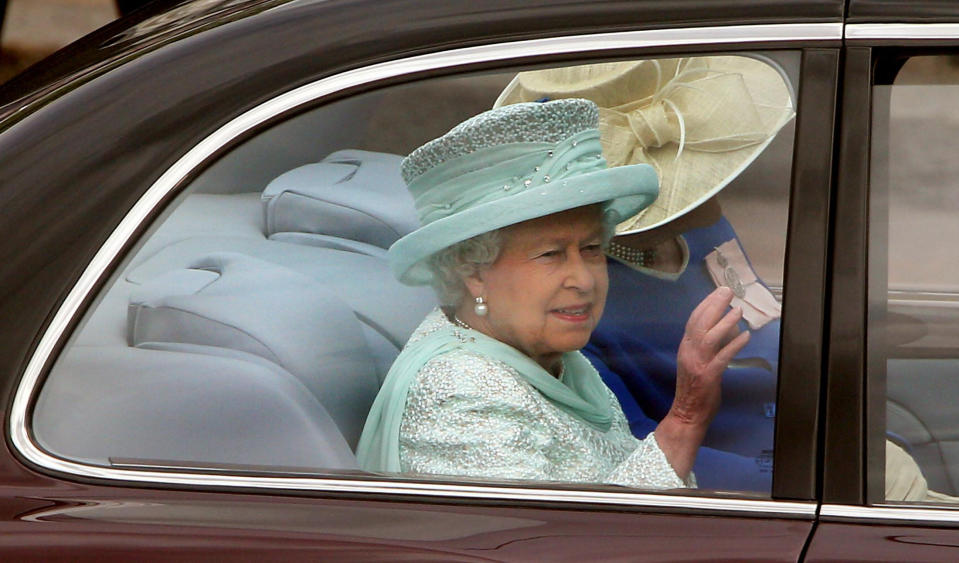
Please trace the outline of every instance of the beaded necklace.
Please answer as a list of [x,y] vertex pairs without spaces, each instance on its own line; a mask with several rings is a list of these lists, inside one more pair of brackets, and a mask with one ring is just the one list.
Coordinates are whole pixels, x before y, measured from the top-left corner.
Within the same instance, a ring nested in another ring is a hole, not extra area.
[[611,240],[606,251],[608,255],[633,265],[649,268],[655,264],[656,256],[656,252],[654,248],[638,249],[623,245]]

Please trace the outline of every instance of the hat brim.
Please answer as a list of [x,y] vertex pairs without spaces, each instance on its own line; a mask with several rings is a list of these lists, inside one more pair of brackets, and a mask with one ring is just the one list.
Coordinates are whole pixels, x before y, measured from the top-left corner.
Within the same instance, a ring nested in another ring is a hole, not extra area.
[[644,163],[603,170],[529,187],[518,193],[470,208],[432,222],[401,238],[390,247],[388,254],[393,273],[401,282],[410,285],[427,285],[433,282],[433,274],[425,262],[428,257],[454,244],[481,234],[529,220],[588,205],[604,203],[604,219],[615,224],[635,215],[650,204],[658,195],[658,181],[654,168]]

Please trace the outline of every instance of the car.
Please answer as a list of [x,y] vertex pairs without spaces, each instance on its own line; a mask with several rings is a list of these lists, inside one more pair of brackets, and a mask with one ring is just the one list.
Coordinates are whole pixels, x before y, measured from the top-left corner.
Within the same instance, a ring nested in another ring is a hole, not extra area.
[[[1,555],[8,560],[192,559],[533,560],[953,560],[959,557],[959,377],[959,277],[956,238],[959,18],[955,2],[892,3],[879,0],[708,0],[683,2],[591,0],[500,0],[472,3],[395,0],[195,0],[154,3],[83,38],[0,87],[0,377],[6,441],[0,455]],[[386,249],[419,221],[398,172],[402,155],[492,105],[517,72],[609,61],[741,56],[770,66],[789,89],[796,117],[719,198],[758,274],[782,303],[778,371],[774,449],[755,461],[772,474],[769,491],[710,488],[656,491],[604,485],[367,473],[353,455],[370,403],[408,334],[436,303],[430,288],[404,287],[390,275]],[[886,443],[896,443],[916,462],[937,501],[886,497]]]

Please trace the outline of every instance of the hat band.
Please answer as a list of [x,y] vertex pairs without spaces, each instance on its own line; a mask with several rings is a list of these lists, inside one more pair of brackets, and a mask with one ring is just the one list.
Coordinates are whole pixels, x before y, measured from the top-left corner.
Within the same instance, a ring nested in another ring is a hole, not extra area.
[[480,150],[447,162],[414,180],[409,186],[422,226],[426,224],[476,206],[508,197],[553,182],[562,182],[567,176],[575,176],[607,168],[602,153],[599,131],[595,128],[580,132],[559,143],[514,143]]

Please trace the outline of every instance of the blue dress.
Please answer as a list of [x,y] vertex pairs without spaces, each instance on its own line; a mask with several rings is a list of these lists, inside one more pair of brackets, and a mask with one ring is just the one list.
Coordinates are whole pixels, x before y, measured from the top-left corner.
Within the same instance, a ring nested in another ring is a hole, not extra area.
[[[689,250],[689,265],[676,279],[668,279],[641,272],[614,260],[609,260],[610,291],[604,314],[587,347],[582,350],[617,396],[635,437],[646,437],[668,412],[674,397],[677,351],[690,313],[715,287],[703,260],[717,246],[737,236],[725,218],[711,226],[689,231],[683,235]],[[723,375],[721,408],[709,429],[694,466],[699,486],[703,488],[762,492],[768,494],[771,490],[773,437],[780,323],[778,319],[752,332],[750,341]],[[746,323],[742,322],[740,328],[746,330]]]

